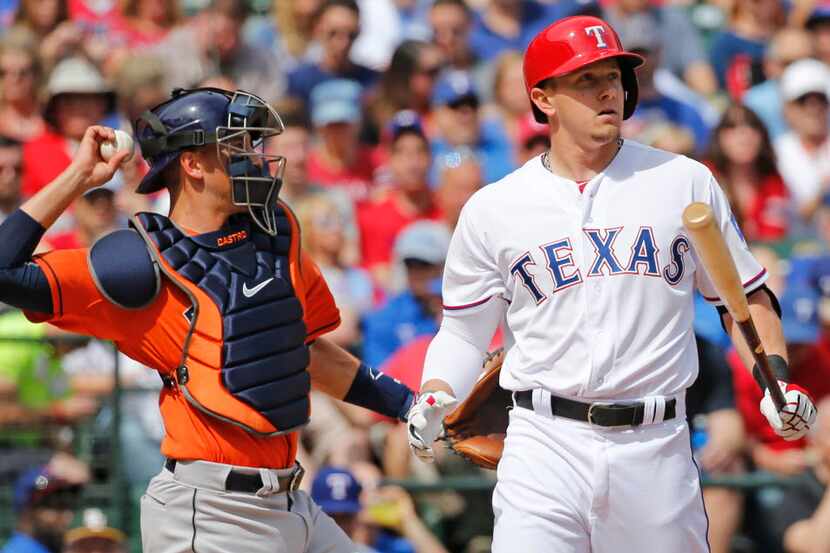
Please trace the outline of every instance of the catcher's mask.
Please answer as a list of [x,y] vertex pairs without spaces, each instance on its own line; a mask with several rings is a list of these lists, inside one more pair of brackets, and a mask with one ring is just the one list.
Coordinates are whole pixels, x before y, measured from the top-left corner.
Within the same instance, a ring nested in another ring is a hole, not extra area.
[[171,99],[144,113],[134,124],[142,155],[152,167],[137,189],[138,193],[151,193],[164,187],[161,177],[162,173],[184,150],[209,144],[216,144],[219,159],[224,162],[226,172],[231,182],[233,205],[247,207],[253,221],[268,234],[276,236],[275,210],[285,164],[285,157],[267,153],[265,147],[268,138],[283,133],[284,127],[278,114],[265,101],[253,94],[242,91],[228,91],[216,88],[199,88],[195,89],[175,89]]

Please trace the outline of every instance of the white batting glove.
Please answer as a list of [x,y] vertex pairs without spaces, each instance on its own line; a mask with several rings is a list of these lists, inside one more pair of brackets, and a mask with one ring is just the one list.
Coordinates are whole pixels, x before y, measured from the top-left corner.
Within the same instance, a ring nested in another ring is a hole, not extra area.
[[816,416],[816,409],[811,399],[805,390],[796,385],[778,381],[779,386],[784,394],[786,403],[783,409],[779,414],[767,389],[760,404],[760,409],[767,419],[769,423],[778,435],[788,441],[796,440],[804,436],[815,422]]
[[426,392],[418,396],[407,416],[407,424],[409,444],[414,454],[423,462],[434,462],[434,454],[431,444],[438,438],[443,429],[443,419],[447,412],[459,402],[456,398],[443,391]]

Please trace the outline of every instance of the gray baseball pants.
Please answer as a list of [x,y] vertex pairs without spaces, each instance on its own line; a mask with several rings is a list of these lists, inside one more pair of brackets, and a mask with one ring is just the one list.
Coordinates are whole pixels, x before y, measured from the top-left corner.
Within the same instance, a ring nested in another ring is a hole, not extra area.
[[[257,493],[229,492],[224,489],[229,470],[246,470],[239,467],[202,461],[178,462],[174,474],[165,468],[153,478],[141,500],[141,532],[143,553],[354,553],[358,549],[337,524],[314,503],[307,493],[299,490],[275,493],[273,489],[262,489]],[[260,474],[265,482],[277,482],[277,477],[289,474],[292,470],[248,469],[253,474]]]

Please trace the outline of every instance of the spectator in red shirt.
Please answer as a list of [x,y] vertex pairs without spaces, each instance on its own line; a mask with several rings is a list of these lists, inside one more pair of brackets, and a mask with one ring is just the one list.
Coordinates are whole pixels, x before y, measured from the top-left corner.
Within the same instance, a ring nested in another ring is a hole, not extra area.
[[181,21],[181,15],[178,3],[174,0],[127,0],[123,5],[122,11],[123,17],[119,25],[126,38],[127,45],[131,48],[156,44],[166,36],[169,30]]
[[24,145],[23,156],[23,197],[30,197],[55,178],[70,164],[71,156],[88,127],[99,123],[114,106],[114,95],[96,67],[82,57],[64,59],[54,68],[47,86],[49,98],[45,111],[48,127],[39,135]]
[[750,109],[741,105],[732,105],[727,110],[714,131],[708,155],[708,163],[730,201],[735,217],[748,241],[769,241],[780,240],[786,236],[790,226],[790,198],[786,186],[776,168],[775,156],[768,133],[759,117]]
[[362,263],[380,283],[386,283],[389,276],[389,267],[396,238],[402,229],[415,221],[424,219],[439,220],[441,215],[427,180],[431,162],[429,144],[416,114],[410,111],[396,113],[391,124],[391,141],[389,167],[393,182],[392,189],[383,197],[359,206],[357,214]]
[[371,149],[359,142],[359,131],[361,120],[361,98],[362,88],[358,82],[342,79],[324,81],[313,89],[311,95],[311,119],[319,138],[309,155],[308,164],[308,174],[311,181],[324,187],[344,190],[355,203],[366,201],[369,197],[372,186],[375,167],[372,158]]

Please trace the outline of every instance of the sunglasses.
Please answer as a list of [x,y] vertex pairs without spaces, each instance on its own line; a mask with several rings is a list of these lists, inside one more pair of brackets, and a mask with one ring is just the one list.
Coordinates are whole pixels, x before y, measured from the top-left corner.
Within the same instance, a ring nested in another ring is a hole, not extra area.
[[416,258],[407,258],[403,259],[404,266],[408,269],[427,269],[435,267],[436,265],[420,259]]
[[440,74],[442,68],[439,64],[439,66],[420,68],[419,73],[434,79]]
[[326,32],[326,38],[330,40],[343,36],[344,36],[351,42],[355,41],[359,35],[359,31],[353,30],[336,29],[332,29]]
[[447,104],[451,109],[456,110],[467,107],[474,109],[474,110],[479,108],[479,102],[476,98],[470,97],[466,97],[457,101]]
[[829,102],[826,94],[818,92],[810,92],[799,97],[794,100],[796,104],[803,107],[809,103],[814,101],[818,102],[824,106],[827,106]]
[[434,34],[442,36],[447,35],[455,37],[459,37],[464,35],[466,30],[464,26],[458,25],[460,26],[434,26],[433,28]]
[[11,75],[18,77],[25,77],[29,76],[33,74],[34,70],[33,66],[26,66],[28,67],[16,68],[10,68],[0,67],[0,77],[5,77]]

